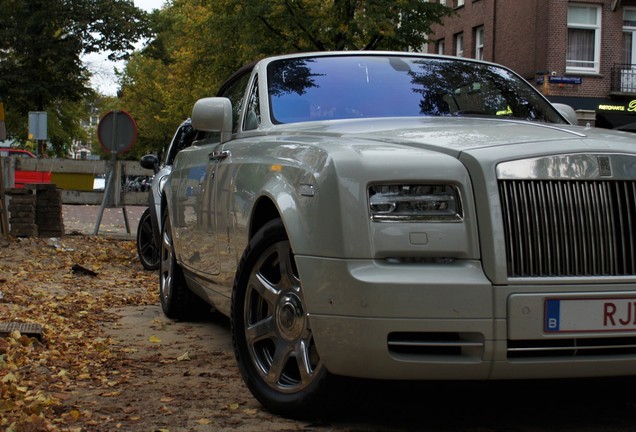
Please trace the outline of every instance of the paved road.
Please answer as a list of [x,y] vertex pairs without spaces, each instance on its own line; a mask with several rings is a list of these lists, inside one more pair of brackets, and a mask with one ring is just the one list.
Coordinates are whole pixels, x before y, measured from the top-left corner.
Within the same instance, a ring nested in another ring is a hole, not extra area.
[[[128,206],[124,208],[104,208],[101,220],[96,234],[103,236],[114,236],[133,240],[136,238],[137,226],[141,215],[146,207],[142,206]],[[96,205],[63,205],[63,219],[66,234],[79,233],[86,235],[93,235],[97,226],[97,222],[100,211],[100,206]],[[124,215],[125,211],[128,221],[128,229],[127,231]]]

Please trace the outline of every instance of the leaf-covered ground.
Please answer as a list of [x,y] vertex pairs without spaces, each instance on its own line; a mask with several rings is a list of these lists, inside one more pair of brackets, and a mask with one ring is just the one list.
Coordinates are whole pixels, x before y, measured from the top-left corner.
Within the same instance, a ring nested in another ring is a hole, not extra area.
[[60,239],[11,238],[0,246],[0,323],[35,323],[43,326],[41,338],[15,332],[0,335],[0,430],[8,432],[29,431],[193,431],[245,429],[250,430],[299,430],[304,426],[265,413],[244,387],[234,365],[227,323],[216,316],[217,322],[178,323],[165,319],[157,304],[157,274],[143,269],[138,260],[134,242],[91,236],[66,236]]
[[[29,337],[16,331],[0,339],[0,425],[8,430],[83,430],[75,424],[90,424],[91,411],[65,403],[88,387],[116,391],[123,374],[110,366],[122,356],[122,348],[100,331],[101,322],[112,321],[117,318],[105,309],[115,306],[152,304],[156,301],[154,295],[156,275],[143,271],[136,261],[135,243],[93,237],[68,237],[63,239],[13,238],[0,251],[0,323],[35,323],[44,326],[41,338]],[[73,270],[73,265],[94,271],[98,276],[90,276]]]
[[118,431],[142,432],[300,431],[397,432],[416,431],[439,432],[543,432],[548,430],[562,432],[632,432],[636,423],[636,398],[631,391],[636,378],[510,383],[400,383],[356,382],[348,388],[353,396],[345,398],[342,417],[307,423],[281,418],[264,411],[244,385],[236,368],[227,319],[214,314],[199,322],[179,322],[166,319],[157,303],[157,273],[145,271],[139,262],[134,241],[86,235],[68,235],[60,239],[23,238],[0,239],[0,323],[30,323],[42,325],[41,338],[18,333],[0,334],[0,432],[107,432]]

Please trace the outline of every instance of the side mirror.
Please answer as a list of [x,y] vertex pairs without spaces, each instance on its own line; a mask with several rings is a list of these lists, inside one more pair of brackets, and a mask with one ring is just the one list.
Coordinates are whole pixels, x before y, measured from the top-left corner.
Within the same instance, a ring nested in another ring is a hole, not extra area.
[[564,104],[557,103],[553,103],[553,105],[559,112],[563,116],[573,125],[578,125],[578,121],[577,116],[575,110],[571,106]]
[[148,154],[143,156],[140,160],[140,164],[143,168],[152,170],[156,174],[159,170],[159,159],[156,155],[152,154]]
[[192,127],[198,131],[211,132],[221,132],[221,142],[227,141],[232,133],[233,117],[231,101],[227,98],[221,97],[210,97],[199,99],[194,105],[191,118]]

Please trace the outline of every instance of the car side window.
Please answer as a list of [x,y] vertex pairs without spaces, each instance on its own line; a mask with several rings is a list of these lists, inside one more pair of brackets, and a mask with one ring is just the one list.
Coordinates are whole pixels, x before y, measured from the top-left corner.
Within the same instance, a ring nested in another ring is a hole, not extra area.
[[181,126],[178,131],[168,152],[166,161],[166,165],[172,165],[173,162],[178,152],[190,146],[197,136],[197,131],[188,123]]
[[250,77],[249,71],[237,77],[228,84],[224,86],[218,96],[225,97],[231,101],[233,113],[233,126],[232,130],[235,134],[238,130],[238,121],[243,108],[243,102],[246,88]]
[[258,87],[258,79],[255,79],[250,91],[247,101],[246,115],[245,115],[243,127],[244,130],[251,130],[255,129],[260,125],[261,121],[259,98]]

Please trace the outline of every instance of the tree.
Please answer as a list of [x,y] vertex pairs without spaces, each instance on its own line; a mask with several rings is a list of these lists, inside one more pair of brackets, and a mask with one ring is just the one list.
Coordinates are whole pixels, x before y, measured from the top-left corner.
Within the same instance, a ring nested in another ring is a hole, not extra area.
[[[443,5],[421,0],[394,0],[389,2],[384,0],[273,0],[266,2],[235,1],[226,0],[224,13],[215,15],[221,25],[237,28],[243,23],[243,30],[235,33],[241,40],[242,47],[250,47],[252,54],[311,51],[352,50],[390,50],[403,51],[411,49],[418,50],[424,46],[431,31],[431,24],[441,23],[443,18],[451,14],[453,10]],[[244,23],[251,23],[248,28]]]
[[138,139],[132,150],[125,158],[137,158],[146,153],[160,153],[172,138],[179,124],[190,116],[193,104],[199,98],[213,95],[227,74],[216,72],[217,59],[221,57],[232,57],[218,48],[219,44],[214,39],[218,33],[207,27],[214,9],[201,3],[188,0],[175,0],[168,8],[153,13],[149,19],[156,36],[142,51],[134,53],[127,63],[120,77],[120,106],[134,117],[139,128]]
[[137,40],[148,35],[145,12],[135,7],[132,0],[0,0],[0,91],[0,96],[8,112],[12,112],[12,119],[21,118],[20,123],[6,125],[10,130],[23,131],[22,122],[26,123],[27,111],[46,111],[70,102],[78,102],[92,92],[89,86],[90,74],[80,59],[83,54],[108,50],[112,51],[111,58],[126,58]]

